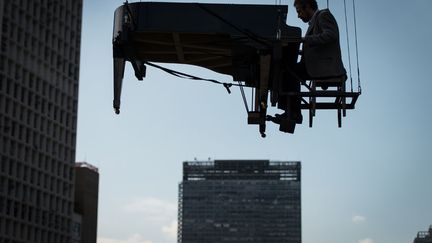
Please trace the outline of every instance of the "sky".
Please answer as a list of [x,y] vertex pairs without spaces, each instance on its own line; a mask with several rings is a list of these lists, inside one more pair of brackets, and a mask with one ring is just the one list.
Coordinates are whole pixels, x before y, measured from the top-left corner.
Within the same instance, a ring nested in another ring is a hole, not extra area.
[[[304,124],[296,126],[295,134],[280,133],[276,125],[268,124],[266,139],[260,138],[257,126],[247,125],[247,117],[239,90],[233,88],[229,95],[223,87],[208,83],[179,79],[148,66],[145,81],[136,81],[130,64],[127,65],[123,86],[121,114],[115,116],[112,106],[112,27],[114,10],[124,2],[120,0],[84,0],[82,36],[77,143],[76,161],[88,161],[98,167],[100,172],[98,235],[98,243],[175,243],[176,239],[178,184],[181,180],[182,161],[229,159],[263,159],[277,161],[302,161],[302,235],[304,243],[320,242],[343,243],[401,243],[412,242],[418,231],[425,230],[432,224],[432,173],[431,145],[432,131],[431,100],[428,96],[432,89],[432,83],[430,78],[432,49],[429,42],[432,38],[430,14],[432,0],[384,0],[380,1],[366,0],[356,1],[360,69],[363,93],[359,98],[355,110],[349,110],[341,128],[337,127],[336,111],[318,111],[313,128],[308,128],[308,114],[304,111]],[[330,8],[340,24],[344,62],[348,69],[343,0],[330,0]],[[197,76],[232,82],[231,76],[222,75],[200,67],[163,64]],[[289,5],[287,24],[302,27],[304,33],[308,26],[297,19],[292,0],[281,0],[282,4]],[[276,4],[274,0],[255,0],[211,1],[200,0],[204,3],[225,3]],[[319,8],[326,8],[326,0],[319,0]],[[354,71],[353,80],[358,80]],[[273,108],[270,113],[279,112]],[[354,56],[354,44],[351,51]]]

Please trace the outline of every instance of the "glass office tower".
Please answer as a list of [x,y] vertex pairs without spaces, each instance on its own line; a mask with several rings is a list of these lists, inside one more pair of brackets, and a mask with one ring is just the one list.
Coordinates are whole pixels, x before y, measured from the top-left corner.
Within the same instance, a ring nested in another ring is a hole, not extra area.
[[417,236],[414,241],[414,243],[432,243],[432,226],[431,224],[428,231],[422,231],[418,232]]
[[210,162],[183,162],[183,179],[179,187],[178,243],[185,243],[270,243],[301,243],[301,196],[300,177],[301,167],[300,162],[275,162],[262,160],[254,161],[225,161],[218,160]]

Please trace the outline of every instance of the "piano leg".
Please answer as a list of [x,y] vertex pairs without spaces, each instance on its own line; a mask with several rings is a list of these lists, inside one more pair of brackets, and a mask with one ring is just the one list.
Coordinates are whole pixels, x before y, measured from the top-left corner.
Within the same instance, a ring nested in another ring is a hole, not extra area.
[[114,72],[114,80],[113,84],[114,94],[113,106],[115,110],[115,113],[118,114],[120,113],[120,101],[121,97],[122,85],[124,75],[125,65],[125,59],[123,58],[114,58],[114,64],[113,68]]
[[259,130],[262,137],[265,138],[266,136],[265,132],[266,130],[266,125],[267,107],[267,103],[266,103],[268,98],[267,91],[264,95],[263,93],[261,99],[262,100],[261,104],[260,117],[260,121],[261,121],[259,125]]
[[279,93],[281,88],[279,83],[283,80],[282,63],[282,46],[280,42],[279,42],[275,44],[274,44],[273,48],[272,59],[272,67],[271,74],[272,72],[271,89],[271,93],[270,98],[271,104],[272,106],[276,106],[279,97]]
[[267,114],[269,85],[270,72],[271,56],[269,55],[262,55],[260,58],[260,77],[258,85],[256,89],[256,98],[257,96],[255,107],[259,112],[260,116],[260,122],[259,127],[260,133],[263,138],[266,137],[265,131],[266,129],[266,118]]

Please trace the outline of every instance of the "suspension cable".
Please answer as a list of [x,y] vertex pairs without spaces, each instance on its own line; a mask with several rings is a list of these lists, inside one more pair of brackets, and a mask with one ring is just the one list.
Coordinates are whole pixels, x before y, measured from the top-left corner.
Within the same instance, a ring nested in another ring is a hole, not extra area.
[[255,94],[254,90],[255,91],[252,87],[251,92],[251,110],[254,110],[253,105],[255,101],[255,99],[254,92]]
[[249,110],[246,96],[244,90],[244,86],[239,80],[238,83],[239,84],[222,82],[212,79],[207,79],[198,77],[188,74],[177,71],[160,66],[155,64],[151,62],[146,61],[145,64],[157,68],[161,70],[177,77],[195,80],[200,80],[223,85],[226,89],[228,93],[231,93],[230,88],[230,87],[235,86],[239,86],[241,91],[242,98],[247,112],[249,113]]
[[360,72],[359,58],[358,49],[358,45],[357,28],[356,15],[355,0],[353,0],[353,12],[354,20],[355,38],[356,51],[356,55],[357,61],[356,59],[357,64],[357,68],[358,82],[358,91],[360,95],[362,91],[361,89]]
[[351,92],[353,92],[352,72],[351,59],[350,45],[349,36],[348,22],[347,17],[347,11],[346,0],[344,0],[344,4],[345,22],[346,31],[347,43],[348,53],[349,65],[349,69],[351,85]]

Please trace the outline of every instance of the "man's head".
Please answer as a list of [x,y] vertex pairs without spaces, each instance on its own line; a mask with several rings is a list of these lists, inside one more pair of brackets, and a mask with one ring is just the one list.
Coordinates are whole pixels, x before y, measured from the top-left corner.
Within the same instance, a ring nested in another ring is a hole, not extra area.
[[316,0],[295,0],[294,3],[294,7],[295,7],[298,14],[298,18],[299,18],[304,22],[306,23],[310,21],[318,7]]

